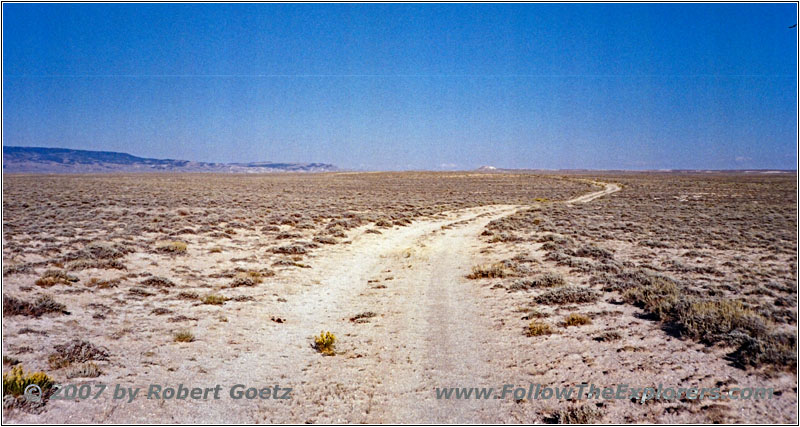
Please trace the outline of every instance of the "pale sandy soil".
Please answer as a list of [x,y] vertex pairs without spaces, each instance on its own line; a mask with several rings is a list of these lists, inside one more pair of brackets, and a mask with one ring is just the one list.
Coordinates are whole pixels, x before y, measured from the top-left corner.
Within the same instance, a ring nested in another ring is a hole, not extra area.
[[[382,234],[365,233],[366,226],[347,232],[351,243],[322,248],[307,259],[312,268],[283,269],[256,288],[235,288],[227,296],[246,295],[254,299],[214,306],[178,302],[170,309],[197,321],[169,324],[160,316],[141,314],[111,321],[95,320],[89,325],[75,319],[53,326],[54,318],[6,319],[4,327],[16,330],[23,319],[27,327],[52,331],[46,338],[30,334],[14,341],[15,346],[46,346],[63,337],[82,337],[103,328],[121,334],[116,342],[105,336],[91,336],[93,343],[117,349],[103,365],[104,375],[93,379],[74,379],[72,383],[103,383],[145,388],[150,384],[199,387],[222,385],[221,399],[204,401],[157,401],[140,396],[131,403],[111,400],[109,390],[98,401],[50,401],[43,412],[36,414],[17,411],[3,414],[9,422],[84,423],[162,422],[381,423],[490,422],[513,423],[543,422],[552,412],[569,405],[560,401],[469,400],[436,400],[435,387],[502,387],[503,383],[527,387],[529,383],[559,386],[592,382],[601,386],[626,383],[634,387],[656,385],[713,387],[718,381],[728,385],[773,387],[782,394],[769,401],[685,402],[638,404],[626,400],[601,403],[602,422],[796,422],[796,379],[788,374],[768,378],[732,367],[724,358],[725,351],[670,337],[655,323],[638,318],[639,309],[615,303],[613,294],[581,311],[592,314],[593,325],[564,329],[548,337],[527,337],[523,331],[529,320],[522,320],[531,298],[523,292],[496,292],[494,279],[476,281],[465,278],[473,265],[514,257],[517,251],[483,242],[479,236],[489,221],[511,214],[522,206],[494,205],[451,212],[404,227],[383,228]],[[232,400],[226,392],[233,385],[293,387],[291,400]],[[338,338],[335,357],[323,357],[311,347],[314,333],[331,330]],[[180,326],[190,327],[197,339],[190,343],[173,343],[169,333]],[[583,204],[621,190],[612,183],[601,190],[569,201]],[[593,341],[591,337],[605,330],[620,330],[624,339],[611,343]],[[78,295],[83,305],[105,301],[92,292]],[[175,261],[190,271],[207,268],[188,259]],[[377,314],[361,324],[349,320],[363,311]],[[539,261],[544,257],[537,244],[530,243],[528,254]],[[150,263],[145,254],[125,261],[134,266]],[[543,308],[554,317],[568,313],[571,308]],[[148,300],[128,302],[145,306],[135,313],[147,313]],[[46,361],[25,366],[45,370]],[[206,251],[212,242],[191,250]],[[160,265],[166,272],[174,265]]]

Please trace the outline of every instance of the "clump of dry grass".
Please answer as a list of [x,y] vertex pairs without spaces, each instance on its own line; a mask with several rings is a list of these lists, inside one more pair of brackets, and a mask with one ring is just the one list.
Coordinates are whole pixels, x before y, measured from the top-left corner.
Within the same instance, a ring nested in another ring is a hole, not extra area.
[[98,278],[91,278],[86,282],[86,286],[95,288],[100,289],[105,289],[117,287],[121,281],[120,279],[116,279],[102,280]]
[[50,269],[45,272],[42,277],[36,280],[35,285],[42,287],[50,287],[61,284],[65,285],[69,285],[74,282],[78,282],[79,279],[60,270]]
[[549,324],[535,320],[532,320],[528,326],[527,331],[527,336],[536,336],[549,335],[553,333],[552,327]]
[[491,278],[501,278],[509,276],[512,272],[504,263],[500,262],[496,263],[474,266],[471,273],[466,277],[470,279]]
[[67,370],[66,375],[67,379],[78,378],[94,378],[102,375],[102,371],[100,369],[95,363],[91,362],[87,362],[76,366],[74,366]]
[[563,323],[565,327],[587,325],[592,323],[590,317],[577,313],[569,313],[564,319]]
[[174,342],[192,342],[196,339],[195,338],[194,334],[188,330],[180,330],[173,335],[173,338]]
[[210,294],[203,297],[202,302],[203,304],[214,305],[221,305],[225,303],[225,302],[229,299],[225,297],[220,295]]

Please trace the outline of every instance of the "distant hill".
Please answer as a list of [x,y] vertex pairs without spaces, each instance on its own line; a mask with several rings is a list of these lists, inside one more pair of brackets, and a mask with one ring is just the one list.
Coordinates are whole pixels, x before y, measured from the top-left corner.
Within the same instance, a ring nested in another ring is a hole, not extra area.
[[183,160],[140,158],[126,153],[52,148],[3,146],[3,173],[102,173],[125,172],[200,172],[245,173],[306,172],[325,172],[338,170],[334,165],[322,163],[281,163],[263,162],[241,163],[216,163],[196,162]]

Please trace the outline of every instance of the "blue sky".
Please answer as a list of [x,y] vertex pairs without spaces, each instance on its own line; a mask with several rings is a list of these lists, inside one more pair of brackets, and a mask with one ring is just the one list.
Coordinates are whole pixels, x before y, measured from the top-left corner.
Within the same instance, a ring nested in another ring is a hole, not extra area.
[[398,5],[382,4],[7,4],[3,5],[3,144],[120,151],[140,156],[208,161],[319,161],[355,169],[469,169],[482,165],[516,168],[662,169],[797,168],[797,41],[795,4],[415,4]]

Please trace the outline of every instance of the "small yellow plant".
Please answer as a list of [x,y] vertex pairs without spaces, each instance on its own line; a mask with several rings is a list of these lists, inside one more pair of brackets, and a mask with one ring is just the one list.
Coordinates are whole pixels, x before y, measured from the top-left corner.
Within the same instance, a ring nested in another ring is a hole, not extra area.
[[323,332],[321,331],[320,335],[314,337],[315,344],[314,348],[322,354],[331,356],[335,354],[335,344],[336,338],[334,334],[330,332]]
[[552,334],[552,329],[549,324],[535,320],[533,320],[528,327],[528,336],[537,336],[548,335]]
[[37,372],[30,374],[25,374],[21,365],[16,365],[10,372],[3,374],[3,395],[9,395],[18,396],[23,394],[26,387],[32,384],[38,385],[44,391],[49,390],[54,383],[52,378],[43,372]]
[[566,327],[573,326],[578,326],[590,324],[592,323],[590,318],[584,315],[576,313],[570,313],[569,315],[565,316],[564,320],[564,324]]

